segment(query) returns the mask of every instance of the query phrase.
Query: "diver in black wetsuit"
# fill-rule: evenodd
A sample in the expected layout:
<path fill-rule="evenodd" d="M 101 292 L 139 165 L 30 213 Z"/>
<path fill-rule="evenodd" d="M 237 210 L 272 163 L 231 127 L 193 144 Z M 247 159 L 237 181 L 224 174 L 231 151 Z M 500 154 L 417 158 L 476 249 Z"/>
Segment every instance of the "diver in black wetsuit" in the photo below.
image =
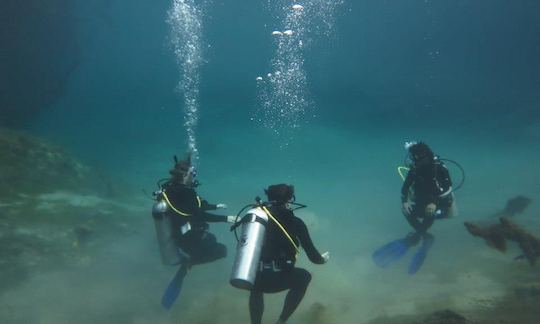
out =
<path fill-rule="evenodd" d="M 171 218 L 172 224 L 172 228 L 175 229 L 176 240 L 189 266 L 211 262 L 226 257 L 227 253 L 226 246 L 217 242 L 216 237 L 208 231 L 209 227 L 208 222 L 234 222 L 235 216 L 226 216 L 210 214 L 207 210 L 215 210 L 219 208 L 226 208 L 226 204 L 210 204 L 198 196 L 195 190 L 198 183 L 195 179 L 196 172 L 191 163 L 191 158 L 189 155 L 185 160 L 179 161 L 175 158 L 175 164 L 174 169 L 170 170 L 171 178 L 161 186 L 161 191 L 159 194 L 166 200 L 170 213 L 175 214 Z"/>
<path fill-rule="evenodd" d="M 183 281 L 189 269 L 194 265 L 208 263 L 226 257 L 227 253 L 225 245 L 218 243 L 215 236 L 208 231 L 209 227 L 208 222 L 234 222 L 237 216 L 224 216 L 211 214 L 206 211 L 227 207 L 223 204 L 212 205 L 198 197 L 195 188 L 198 184 L 195 178 L 196 173 L 191 161 L 191 155 L 184 160 L 179 162 L 175 155 L 175 167 L 170 171 L 171 177 L 164 183 L 158 182 L 160 189 L 154 193 L 157 202 L 154 204 L 152 212 L 154 219 L 163 263 L 169 265 L 180 265 L 179 269 L 163 293 L 161 303 L 164 308 L 170 309 L 179 295 L 181 290 Z"/>
<path fill-rule="evenodd" d="M 287 294 L 281 314 L 277 323 L 284 323 L 292 314 L 300 303 L 311 280 L 311 275 L 307 270 L 295 267 L 296 256 L 299 251 L 297 249 L 302 246 L 311 262 L 318 264 L 325 264 L 329 258 L 329 253 L 320 254 L 314 246 L 305 223 L 294 215 L 293 211 L 289 209 L 287 203 L 293 200 L 294 194 L 294 187 L 285 184 L 271 185 L 266 191 L 268 199 L 272 204 L 268 209 L 271 214 L 283 227 L 293 241 L 294 245 L 284 232 L 275 222 L 271 221 L 267 224 L 265 239 L 261 254 L 260 270 L 257 274 L 254 286 L 250 294 L 249 304 L 251 324 L 261 324 L 264 307 L 263 294 L 280 292 L 285 290 L 289 290 Z"/>
<path fill-rule="evenodd" d="M 450 178 L 448 170 L 442 161 L 437 158 L 429 147 L 424 143 L 420 142 L 411 144 L 408 148 L 411 160 L 413 162 L 401 189 L 401 193 L 402 211 L 410 225 L 420 234 L 425 233 L 432 225 L 435 219 L 445 218 L 449 217 L 449 211 L 453 201 L 452 190 L 452 182 Z"/>
<path fill-rule="evenodd" d="M 414 275 L 421 268 L 434 241 L 434 236 L 427 232 L 436 219 L 446 218 L 450 217 L 453 200 L 453 189 L 448 170 L 443 163 L 426 144 L 413 142 L 405 145 L 412 163 L 401 190 L 402 211 L 409 224 L 416 230 L 405 237 L 390 242 L 379 248 L 373 253 L 372 258 L 377 266 L 384 268 L 392 264 L 402 258 L 410 248 L 422 241 L 421 245 L 411 259 L 408 270 L 409 275 Z"/>

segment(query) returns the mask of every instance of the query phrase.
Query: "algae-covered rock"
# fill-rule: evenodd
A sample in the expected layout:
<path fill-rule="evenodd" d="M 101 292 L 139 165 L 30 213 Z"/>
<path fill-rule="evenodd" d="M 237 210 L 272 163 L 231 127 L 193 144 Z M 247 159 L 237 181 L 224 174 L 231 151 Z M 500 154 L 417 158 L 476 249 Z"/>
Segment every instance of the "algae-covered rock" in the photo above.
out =
<path fill-rule="evenodd" d="M 0 292 L 14 287 L 23 282 L 32 275 L 49 271 L 63 267 L 82 266 L 91 263 L 94 255 L 119 238 L 135 234 L 140 220 L 141 208 L 131 200 L 122 201 L 111 195 L 111 180 L 72 157 L 62 148 L 25 133 L 0 128 L 0 220 Z"/>
<path fill-rule="evenodd" d="M 69 155 L 65 150 L 60 147 L 26 133 L 4 129 L 0 129 L 0 196 L 5 197 L 12 197 L 21 193 L 28 194 L 40 193 L 61 190 L 67 190 L 81 192 L 92 192 L 98 190 L 102 191 L 109 190 L 110 185 L 108 180 L 98 173 Z"/>
<path fill-rule="evenodd" d="M 427 317 L 421 321 L 417 322 L 417 324 L 465 324 L 470 323 L 465 317 L 451 310 L 447 309 L 445 310 L 437 311 Z"/>

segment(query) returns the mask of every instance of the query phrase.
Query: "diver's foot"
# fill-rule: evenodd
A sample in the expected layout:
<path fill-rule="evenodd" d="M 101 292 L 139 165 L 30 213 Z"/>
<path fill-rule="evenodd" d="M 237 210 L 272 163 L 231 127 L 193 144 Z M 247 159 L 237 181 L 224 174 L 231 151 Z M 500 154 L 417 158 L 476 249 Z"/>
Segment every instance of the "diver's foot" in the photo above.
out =
<path fill-rule="evenodd" d="M 404 239 L 407 246 L 407 247 L 411 247 L 415 246 L 419 243 L 423 236 L 423 233 L 421 232 L 411 232 Z"/>

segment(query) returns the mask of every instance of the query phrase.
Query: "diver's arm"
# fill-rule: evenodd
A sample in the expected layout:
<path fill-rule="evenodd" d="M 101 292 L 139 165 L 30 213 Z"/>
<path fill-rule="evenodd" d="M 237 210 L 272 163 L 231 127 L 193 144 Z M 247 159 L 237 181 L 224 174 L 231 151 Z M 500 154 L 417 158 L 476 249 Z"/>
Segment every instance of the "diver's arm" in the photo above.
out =
<path fill-rule="evenodd" d="M 227 216 L 221 215 L 217 215 L 205 212 L 206 211 L 200 211 L 202 212 L 198 213 L 196 217 L 200 219 L 201 221 L 206 222 L 227 222 L 228 220 Z"/>
<path fill-rule="evenodd" d="M 201 205 L 200 209 L 204 211 L 209 210 L 214 210 L 218 209 L 217 204 L 211 204 L 207 201 L 203 199 L 201 199 Z"/>
<path fill-rule="evenodd" d="M 321 255 L 315 247 L 312 241 L 308 231 L 307 227 L 304 222 L 300 218 L 294 217 L 296 232 L 297 236 L 299 239 L 303 248 L 305 251 L 310 261 L 316 264 L 323 264 L 326 262 L 325 258 Z"/>
<path fill-rule="evenodd" d="M 208 203 L 206 200 L 201 200 L 201 205 L 200 209 L 205 211 L 208 210 L 226 209 L 227 207 L 227 205 L 223 203 L 213 204 Z M 200 197 L 199 198 L 200 200 Z"/>
<path fill-rule="evenodd" d="M 401 191 L 401 202 L 403 203 L 407 202 L 408 198 L 409 190 L 413 182 L 414 176 L 414 170 L 410 170 L 408 173 L 406 178 L 402 186 Z"/>

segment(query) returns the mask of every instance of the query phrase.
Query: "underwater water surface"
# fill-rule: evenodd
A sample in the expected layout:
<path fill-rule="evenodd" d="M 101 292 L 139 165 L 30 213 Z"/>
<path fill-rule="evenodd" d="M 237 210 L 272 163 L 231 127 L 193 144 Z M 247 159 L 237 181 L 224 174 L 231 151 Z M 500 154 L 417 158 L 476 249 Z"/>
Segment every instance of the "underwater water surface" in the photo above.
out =
<path fill-rule="evenodd" d="M 167 177 L 175 155 L 181 157 L 192 150 L 200 181 L 199 194 L 210 201 L 229 205 L 221 214 L 234 215 L 272 183 L 293 183 L 297 201 L 309 207 L 296 213 L 307 225 L 319 251 L 331 251 L 330 263 L 314 266 L 303 253 L 297 263 L 314 275 L 305 297 L 289 323 L 417 323 L 433 312 L 450 309 L 474 323 L 536 323 L 540 303 L 538 267 L 513 259 L 522 252 L 514 243 L 502 254 L 466 232 L 463 222 L 489 223 L 510 198 L 522 195 L 531 199 L 530 207 L 512 220 L 534 235 L 540 237 L 540 176 L 538 172 L 540 133 L 540 6 L 536 1 L 367 1 L 333 0 L 280 1 L 199 0 L 62 2 L 3 3 L 11 20 L 2 35 L 6 45 L 3 83 L 18 80 L 2 104 L 1 126 L 20 133 L 0 132 L 2 159 L 0 211 L 0 272 L 0 323 L 249 323 L 248 294 L 228 284 L 236 242 L 227 224 L 211 223 L 211 230 L 230 252 L 225 259 L 196 267 L 186 276 L 178 302 L 168 312 L 160 306 L 161 294 L 178 269 L 161 264 L 151 212 L 157 180 Z M 406 273 L 413 251 L 387 269 L 378 268 L 370 258 L 377 248 L 412 231 L 400 210 L 401 179 L 396 168 L 405 164 L 405 141 L 426 141 L 440 157 L 457 161 L 465 172 L 464 186 L 454 193 L 459 213 L 453 218 L 436 221 L 430 232 L 436 238 L 421 269 L 414 276 Z M 281 310 L 284 293 L 265 296 L 264 323 L 274 323 Z M 43 76 L 55 91 L 23 79 L 23 72 Z M 458 166 L 448 163 L 451 178 L 458 184 L 463 176 Z M 32 48 L 32 39 L 51 39 L 39 52 Z M 59 12 L 65 29 L 71 33 L 57 34 Z M 68 55 L 74 63 L 58 59 Z"/>

